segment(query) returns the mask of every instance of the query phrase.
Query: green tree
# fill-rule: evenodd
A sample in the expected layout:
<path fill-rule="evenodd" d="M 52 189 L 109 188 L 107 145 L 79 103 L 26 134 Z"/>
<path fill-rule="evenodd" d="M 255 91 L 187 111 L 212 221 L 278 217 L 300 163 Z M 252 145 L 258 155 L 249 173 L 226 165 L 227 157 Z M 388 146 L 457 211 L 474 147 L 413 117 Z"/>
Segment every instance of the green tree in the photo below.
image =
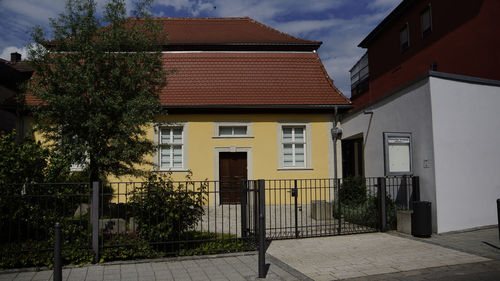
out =
<path fill-rule="evenodd" d="M 27 92 L 33 94 L 40 103 L 32 108 L 35 119 L 34 129 L 42 134 L 46 144 L 75 163 L 83 164 L 87 167 L 91 181 L 97 180 L 99 176 L 133 174 L 138 174 L 137 164 L 149 163 L 144 156 L 152 152 L 154 148 L 152 141 L 145 136 L 146 125 L 154 121 L 154 116 L 161 112 L 161 105 L 157 94 L 166 84 L 166 74 L 161 61 L 161 47 L 166 42 L 160 25 L 152 19 L 147 11 L 151 4 L 148 0 L 138 1 L 132 17 L 127 17 L 126 7 L 123 0 L 110 0 L 106 5 L 101 15 L 96 12 L 96 3 L 92 0 L 68 0 L 65 11 L 55 19 L 50 19 L 50 25 L 53 38 L 49 41 L 40 27 L 35 28 L 32 36 L 34 42 L 29 52 L 29 58 L 36 73 L 27 86 Z"/>
<path fill-rule="evenodd" d="M 22 185 L 17 185 L 17 189 L 10 190 L 6 187 L 10 184 L 18 184 L 44 182 L 51 182 L 69 180 L 69 166 L 64 157 L 60 157 L 60 155 L 43 147 L 41 143 L 36 141 L 31 138 L 25 138 L 19 141 L 16 140 L 17 131 L 12 131 L 11 133 L 0 136 L 0 194 L 5 195 L 19 194 Z"/>

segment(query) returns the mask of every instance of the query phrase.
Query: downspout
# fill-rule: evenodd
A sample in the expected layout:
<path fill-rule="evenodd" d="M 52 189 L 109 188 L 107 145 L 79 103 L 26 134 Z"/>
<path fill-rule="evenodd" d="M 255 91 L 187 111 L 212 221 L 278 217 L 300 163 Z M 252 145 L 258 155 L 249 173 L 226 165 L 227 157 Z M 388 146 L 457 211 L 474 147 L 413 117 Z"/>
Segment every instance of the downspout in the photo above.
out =
<path fill-rule="evenodd" d="M 337 183 L 338 177 L 337 157 L 337 132 L 336 132 L 338 121 L 338 108 L 339 107 L 335 106 L 334 111 L 334 121 L 332 133 L 334 150 L 334 177 L 335 183 Z"/>
<path fill-rule="evenodd" d="M 334 163 L 334 191 L 337 187 L 338 179 L 338 173 L 337 152 L 337 140 L 341 137 L 342 133 L 342 128 L 341 128 L 337 126 L 338 122 L 338 106 L 335 106 L 334 111 L 334 122 L 333 127 L 331 130 L 332 137 L 333 141 Z M 330 198 L 334 198 L 333 196 Z"/>

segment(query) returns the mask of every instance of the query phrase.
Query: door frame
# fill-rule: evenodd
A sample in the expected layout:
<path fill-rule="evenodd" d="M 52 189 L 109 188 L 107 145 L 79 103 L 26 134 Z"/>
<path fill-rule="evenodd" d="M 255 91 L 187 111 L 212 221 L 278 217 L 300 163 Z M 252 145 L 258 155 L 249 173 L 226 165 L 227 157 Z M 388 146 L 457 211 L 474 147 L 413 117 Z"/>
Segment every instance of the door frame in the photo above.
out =
<path fill-rule="evenodd" d="M 226 147 L 214 147 L 214 178 L 216 181 L 220 181 L 219 163 L 220 159 L 219 154 L 221 152 L 246 152 L 247 156 L 247 180 L 253 180 L 253 155 L 252 151 L 253 151 L 252 147 L 243 147 L 230 146 Z M 208 202 L 214 202 L 215 206 L 218 206 L 220 202 L 219 193 L 219 186 L 218 182 L 215 186 L 215 196 Z"/>

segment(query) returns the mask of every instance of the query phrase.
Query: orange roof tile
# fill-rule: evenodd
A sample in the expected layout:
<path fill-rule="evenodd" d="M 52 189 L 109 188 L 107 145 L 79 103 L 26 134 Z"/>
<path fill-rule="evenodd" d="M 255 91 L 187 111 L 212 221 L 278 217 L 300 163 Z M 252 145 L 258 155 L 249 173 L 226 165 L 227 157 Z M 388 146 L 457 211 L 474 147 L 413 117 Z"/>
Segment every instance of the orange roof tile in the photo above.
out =
<path fill-rule="evenodd" d="M 242 18 L 155 18 L 155 20 L 162 22 L 164 30 L 168 35 L 168 40 L 167 44 L 310 44 L 319 45 L 323 42 L 307 40 L 295 37 L 272 28 L 254 20 L 248 17 Z"/>
<path fill-rule="evenodd" d="M 245 53 L 238 52 L 232 53 L 221 53 L 208 52 L 204 53 L 164 53 L 163 59 L 166 69 L 175 70 L 175 73 L 167 77 L 168 84 L 160 93 L 161 103 L 166 106 L 186 106 L 273 105 L 347 105 L 351 102 L 335 87 L 326 72 L 317 54 L 312 52 L 296 53 L 269 53 L 265 52 Z"/>
<path fill-rule="evenodd" d="M 301 39 L 281 32 L 246 17 L 244 18 L 168 18 L 154 19 L 163 21 L 165 31 L 169 36 L 168 44 L 177 44 L 181 46 L 193 44 L 216 45 L 227 45 L 226 52 L 189 52 L 190 47 L 180 47 L 181 52 L 165 52 L 162 57 L 166 70 L 175 70 L 175 73 L 167 77 L 168 84 L 159 94 L 162 105 L 169 107 L 281 106 L 321 106 L 348 105 L 352 103 L 334 86 L 317 54 L 311 51 L 305 52 L 263 52 L 262 46 L 267 44 L 300 46 L 307 45 L 305 49 L 295 47 L 286 50 L 316 50 L 322 42 Z M 241 52 L 240 46 L 253 45 L 258 52 Z M 41 103 L 30 95 L 26 95 L 26 102 L 33 105 Z M 238 48 L 239 52 L 230 52 Z"/>

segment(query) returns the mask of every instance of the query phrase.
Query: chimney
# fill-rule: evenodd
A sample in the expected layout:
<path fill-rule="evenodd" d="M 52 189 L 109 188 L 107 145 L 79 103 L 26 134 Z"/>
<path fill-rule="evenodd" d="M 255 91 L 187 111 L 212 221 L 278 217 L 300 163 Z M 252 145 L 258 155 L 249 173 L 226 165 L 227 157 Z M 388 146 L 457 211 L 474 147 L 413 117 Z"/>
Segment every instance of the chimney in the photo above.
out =
<path fill-rule="evenodd" d="M 20 54 L 16 52 L 12 53 L 11 54 L 11 61 L 9 62 L 13 63 L 16 63 L 21 61 L 21 54 Z"/>

